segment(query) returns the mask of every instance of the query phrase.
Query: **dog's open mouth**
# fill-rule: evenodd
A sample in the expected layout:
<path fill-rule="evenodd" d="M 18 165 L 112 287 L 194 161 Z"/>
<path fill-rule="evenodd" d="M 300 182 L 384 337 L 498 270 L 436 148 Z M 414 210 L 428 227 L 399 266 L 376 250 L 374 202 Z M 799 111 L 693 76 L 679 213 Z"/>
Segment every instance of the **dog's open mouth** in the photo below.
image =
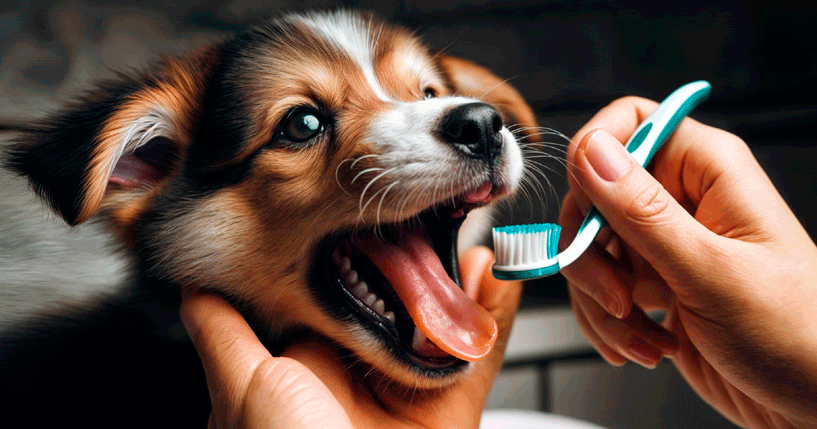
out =
<path fill-rule="evenodd" d="M 317 266 L 324 268 L 330 288 L 336 288 L 345 307 L 374 332 L 398 355 L 425 370 L 447 368 L 482 358 L 490 351 L 497 336 L 497 326 L 490 314 L 465 294 L 459 280 L 456 245 L 458 231 L 469 211 L 491 201 L 493 186 L 486 184 L 444 203 L 436 205 L 410 220 L 397 224 L 382 225 L 327 239 L 318 257 L 324 261 Z"/>

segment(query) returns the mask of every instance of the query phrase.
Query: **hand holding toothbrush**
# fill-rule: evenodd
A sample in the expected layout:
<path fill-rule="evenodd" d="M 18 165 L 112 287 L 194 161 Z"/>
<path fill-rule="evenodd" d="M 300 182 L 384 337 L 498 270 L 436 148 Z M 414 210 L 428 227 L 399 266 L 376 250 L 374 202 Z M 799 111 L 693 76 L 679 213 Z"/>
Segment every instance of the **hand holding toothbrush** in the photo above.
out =
<path fill-rule="evenodd" d="M 568 280 L 572 304 L 583 332 L 607 361 L 618 366 L 630 360 L 652 368 L 667 354 L 696 391 L 720 412 L 743 427 L 817 427 L 817 249 L 743 142 L 733 135 L 686 118 L 653 160 L 651 176 L 621 146 L 656 106 L 653 101 L 632 97 L 616 101 L 601 111 L 579 132 L 568 150 L 570 189 L 560 216 L 562 244 L 571 242 L 591 205 L 597 208 L 609 224 L 585 253 L 561 271 Z M 662 326 L 650 320 L 644 312 L 657 309 L 669 311 Z"/>

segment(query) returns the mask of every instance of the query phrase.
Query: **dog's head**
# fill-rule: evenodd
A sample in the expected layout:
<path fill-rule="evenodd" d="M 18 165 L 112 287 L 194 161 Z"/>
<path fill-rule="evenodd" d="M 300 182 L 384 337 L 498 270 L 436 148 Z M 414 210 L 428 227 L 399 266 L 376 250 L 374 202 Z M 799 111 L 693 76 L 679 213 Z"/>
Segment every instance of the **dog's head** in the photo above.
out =
<path fill-rule="evenodd" d="M 69 224 L 82 223 L 101 210 L 109 219 L 122 242 L 138 255 L 147 276 L 182 287 L 217 290 L 239 302 L 276 331 L 298 326 L 323 334 L 392 379 L 411 385 L 439 387 L 489 351 L 497 334 L 494 320 L 459 289 L 456 251 L 457 232 L 468 212 L 514 192 L 523 174 L 520 147 L 508 125 L 535 126 L 533 115 L 518 93 L 506 83 L 476 64 L 430 51 L 410 32 L 362 14 L 336 12 L 288 16 L 187 55 L 165 59 L 148 72 L 106 82 L 75 105 L 49 119 L 27 128 L 25 136 L 9 150 L 8 165 L 29 178 L 33 186 Z"/>

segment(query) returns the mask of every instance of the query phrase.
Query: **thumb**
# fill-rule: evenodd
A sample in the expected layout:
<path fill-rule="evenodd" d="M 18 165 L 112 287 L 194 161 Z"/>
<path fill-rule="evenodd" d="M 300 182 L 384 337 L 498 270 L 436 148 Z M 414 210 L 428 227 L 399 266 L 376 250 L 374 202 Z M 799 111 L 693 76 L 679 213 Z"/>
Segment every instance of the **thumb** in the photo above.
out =
<path fill-rule="evenodd" d="M 712 247 L 712 234 L 683 208 L 658 181 L 634 160 L 619 141 L 607 131 L 600 129 L 588 134 L 578 148 L 571 170 L 589 198 L 619 237 L 643 257 L 667 280 L 673 278 L 677 280 L 700 271 L 707 261 L 707 249 Z"/>
<path fill-rule="evenodd" d="M 226 301 L 216 295 L 184 291 L 181 311 L 182 321 L 202 361 L 211 398 L 212 410 L 210 427 L 231 427 L 310 428 L 315 427 L 351 429 L 352 424 L 344 410 L 332 393 L 318 376 L 299 361 L 285 357 L 274 357 L 268 352 L 239 312 Z"/>

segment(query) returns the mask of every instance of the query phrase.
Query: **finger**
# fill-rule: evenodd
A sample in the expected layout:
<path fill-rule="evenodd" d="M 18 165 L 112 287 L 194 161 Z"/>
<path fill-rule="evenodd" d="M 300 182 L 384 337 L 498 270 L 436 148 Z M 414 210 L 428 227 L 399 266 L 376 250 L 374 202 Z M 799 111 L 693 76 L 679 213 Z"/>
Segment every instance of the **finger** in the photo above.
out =
<path fill-rule="evenodd" d="M 561 270 L 562 274 L 572 283 L 594 299 L 609 313 L 619 318 L 625 317 L 630 311 L 632 307 L 632 299 L 630 287 L 632 280 L 627 272 L 617 264 L 602 250 L 595 243 L 575 261 Z M 582 221 L 580 217 L 575 216 L 575 200 L 569 199 L 563 210 L 559 221 L 563 231 L 560 246 L 564 249 L 576 234 Z M 570 209 L 574 210 L 573 215 L 569 214 Z"/>
<path fill-rule="evenodd" d="M 634 308 L 630 315 L 623 320 L 612 317 L 605 311 L 591 298 L 578 288 L 573 288 L 575 303 L 584 315 L 589 326 L 601 340 L 605 344 L 621 355 L 648 368 L 654 368 L 661 359 L 664 354 L 674 354 L 678 349 L 678 340 L 670 333 L 643 313 L 640 309 Z"/>
<path fill-rule="evenodd" d="M 344 361 L 338 353 L 338 348 L 326 340 L 313 337 L 303 337 L 288 344 L 286 348 L 281 352 L 281 357 L 287 357 L 300 362 L 318 377 L 333 393 L 336 398 L 346 409 L 350 409 L 356 395 L 363 394 L 356 391 L 359 383 L 350 382 L 351 374 L 349 370 L 349 364 Z"/>
<path fill-rule="evenodd" d="M 491 313 L 497 322 L 501 333 L 503 329 L 509 332 L 522 292 L 522 281 L 506 281 L 498 280 L 492 276 L 491 268 L 494 261 L 494 253 L 485 246 L 476 246 L 463 253 L 459 258 L 461 270 L 461 279 L 464 289 L 476 291 L 471 293 L 476 297 L 476 302 Z"/>
<path fill-rule="evenodd" d="M 711 263 L 718 243 L 715 236 L 687 213 L 659 182 L 636 163 L 615 138 L 604 130 L 597 130 L 585 139 L 576 154 L 576 163 L 586 168 L 582 171 L 577 170 L 577 174 L 581 174 L 588 195 L 616 233 L 624 242 L 647 260 L 665 279 L 683 281 L 686 276 L 694 276 Z"/>
<path fill-rule="evenodd" d="M 734 206 L 729 210 L 697 210 L 696 216 L 703 225 L 732 225 L 739 222 L 743 225 L 760 225 L 759 230 L 766 231 L 780 229 L 798 222 L 752 154 L 745 142 L 728 132 L 702 124 L 690 118 L 685 118 L 653 160 L 651 171 L 655 171 L 655 177 L 682 206 L 692 212 L 709 192 L 717 195 L 715 203 L 722 204 L 726 202 Z M 577 164 L 576 155 L 583 143 L 595 129 L 605 129 L 620 142 L 627 141 L 641 122 L 656 109 L 657 102 L 637 97 L 625 97 L 615 101 L 598 112 L 575 136 L 567 150 L 568 180 L 571 191 L 575 192 L 579 206 L 586 210 L 592 205 L 584 190 L 587 184 L 579 172 L 586 171 L 586 166 Z M 769 207 L 769 210 L 757 210 L 757 207 Z M 726 218 L 730 218 L 732 222 L 722 222 Z M 714 188 L 720 192 L 711 192 Z"/>
<path fill-rule="evenodd" d="M 215 427 L 234 427 L 239 423 L 246 427 L 267 427 L 274 428 L 313 427 L 352 428 L 351 423 L 340 405 L 329 390 L 313 372 L 300 362 L 286 357 L 275 358 L 265 349 L 240 313 L 222 298 L 209 294 L 183 294 L 181 314 L 183 322 L 198 352 L 204 366 L 213 409 L 209 425 Z M 312 411 L 304 414 L 304 408 Z"/>
<path fill-rule="evenodd" d="M 574 298 L 574 286 L 568 283 L 568 288 L 571 304 L 579 327 L 585 337 L 598 352 L 601 357 L 610 364 L 618 367 L 623 365 L 629 360 L 615 351 L 606 344 L 604 342 L 594 330 L 587 319 L 582 309 L 576 302 Z"/>
<path fill-rule="evenodd" d="M 567 149 L 566 159 L 569 166 L 574 165 L 575 155 L 580 143 L 584 140 L 591 131 L 598 129 L 605 129 L 622 142 L 627 141 L 642 121 L 659 105 L 654 101 L 638 97 L 625 97 L 615 101 L 601 109 L 596 115 L 576 133 Z M 586 195 L 580 180 L 568 170 L 568 182 L 570 190 L 576 193 L 575 197 L 579 206 L 583 208 L 584 214 L 592 207 L 592 203 Z"/>
<path fill-rule="evenodd" d="M 499 336 L 491 353 L 475 365 L 474 374 L 463 381 L 462 391 L 467 393 L 468 397 L 474 398 L 484 405 L 496 374 L 501 366 L 514 318 L 518 307 L 522 292 L 522 281 L 505 281 L 494 278 L 491 271 L 491 267 L 494 261 L 494 253 L 489 249 L 482 246 L 477 246 L 466 251 L 459 257 L 463 287 L 469 290 L 476 290 L 476 302 L 484 308 L 493 316 L 497 323 L 499 331 Z"/>
<path fill-rule="evenodd" d="M 632 295 L 633 303 L 643 310 L 647 312 L 659 310 L 668 310 L 671 306 L 674 295 L 672 291 L 667 285 L 663 278 L 639 255 L 627 247 L 628 258 L 633 274 L 632 276 L 635 280 L 632 286 Z"/>
<path fill-rule="evenodd" d="M 324 353 L 320 360 L 315 359 L 319 350 L 326 351 L 317 344 L 307 344 L 300 347 L 300 352 L 294 352 L 292 357 L 279 357 L 267 359 L 258 366 L 248 386 L 242 414 L 243 427 L 266 427 L 286 429 L 319 427 L 341 429 L 351 429 L 353 425 L 344 408 L 317 371 L 328 368 L 336 369 L 342 367 L 339 363 L 330 361 Z"/>
<path fill-rule="evenodd" d="M 560 217 L 559 224 L 562 228 L 561 237 L 561 242 L 565 245 L 559 249 L 563 250 L 569 243 L 566 239 L 568 238 L 573 239 L 578 231 L 579 227 L 592 207 L 588 199 L 587 207 L 580 207 L 576 192 L 570 191 L 566 195 L 562 203 L 562 207 L 560 211 Z M 605 248 L 615 236 L 614 232 L 607 226 L 603 226 L 593 241 Z M 575 228 L 566 229 L 566 225 L 575 225 Z"/>
<path fill-rule="evenodd" d="M 573 263 L 562 269 L 562 273 L 567 279 L 588 296 L 593 298 L 609 314 L 620 319 L 626 317 L 632 309 L 632 298 L 630 288 L 631 280 L 628 274 L 612 263 L 611 259 L 597 245 L 593 244 Z"/>
<path fill-rule="evenodd" d="M 587 279 L 597 274 L 604 276 L 614 278 L 622 281 L 624 290 L 628 291 L 622 298 L 624 303 L 631 302 L 630 306 L 625 305 L 621 317 L 627 314 L 632 305 L 637 305 L 646 311 L 665 310 L 669 307 L 673 294 L 663 279 L 648 263 L 630 248 L 623 245 L 620 239 L 615 234 L 610 234 L 602 252 L 597 245 L 592 252 L 600 254 L 591 258 L 598 262 L 605 261 L 614 268 L 606 268 L 599 272 L 593 267 L 583 268 L 578 265 L 565 267 L 562 271 L 563 275 L 570 277 L 577 273 L 586 280 L 574 279 L 577 283 L 593 285 L 597 283 Z M 576 234 L 582 220 L 578 215 L 578 210 L 575 199 L 569 196 L 565 200 L 560 217 L 559 223 L 562 227 L 560 249 L 564 249 Z M 612 314 L 617 315 L 616 311 L 604 303 L 606 299 L 596 296 L 593 292 L 586 291 Z M 589 265 L 590 261 L 580 262 Z M 611 277 L 609 270 L 615 273 Z M 601 231 L 609 231 L 608 227 Z M 577 260 L 574 265 L 581 261 Z"/>
<path fill-rule="evenodd" d="M 573 288 L 575 305 L 584 316 L 589 328 L 600 341 L 620 355 L 647 368 L 654 368 L 661 359 L 663 354 L 659 348 L 635 335 L 618 319 L 613 318 L 607 313 L 591 298 L 578 288 Z"/>
<path fill-rule="evenodd" d="M 258 365 L 272 357 L 237 310 L 220 297 L 210 294 L 192 293 L 183 295 L 181 310 L 182 321 L 201 358 L 210 391 L 213 408 L 217 415 L 233 415 L 240 409 L 244 394 Z"/>
<path fill-rule="evenodd" d="M 686 118 L 655 157 L 650 170 L 655 172 L 656 179 L 685 207 L 695 207 L 717 177 L 725 173 L 737 174 L 752 185 L 744 188 L 754 191 L 757 186 L 763 188 L 763 198 L 773 197 L 776 192 L 765 174 L 759 166 L 744 142 L 729 133 L 700 123 L 690 118 Z M 654 101 L 638 97 L 624 97 L 613 102 L 601 110 L 577 132 L 567 150 L 567 161 L 569 166 L 575 166 L 575 156 L 582 143 L 594 130 L 604 129 L 622 143 L 627 141 L 642 121 L 659 105 Z M 584 191 L 584 182 L 572 173 L 567 176 L 570 189 L 575 192 L 580 207 L 587 211 L 593 205 Z"/>
<path fill-rule="evenodd" d="M 490 304 L 486 302 L 479 302 L 482 283 L 482 277 L 485 267 L 489 266 L 493 263 L 494 255 L 492 251 L 486 247 L 480 246 L 476 246 L 465 251 L 459 256 L 460 276 L 463 289 L 470 298 L 484 306 Z"/>

